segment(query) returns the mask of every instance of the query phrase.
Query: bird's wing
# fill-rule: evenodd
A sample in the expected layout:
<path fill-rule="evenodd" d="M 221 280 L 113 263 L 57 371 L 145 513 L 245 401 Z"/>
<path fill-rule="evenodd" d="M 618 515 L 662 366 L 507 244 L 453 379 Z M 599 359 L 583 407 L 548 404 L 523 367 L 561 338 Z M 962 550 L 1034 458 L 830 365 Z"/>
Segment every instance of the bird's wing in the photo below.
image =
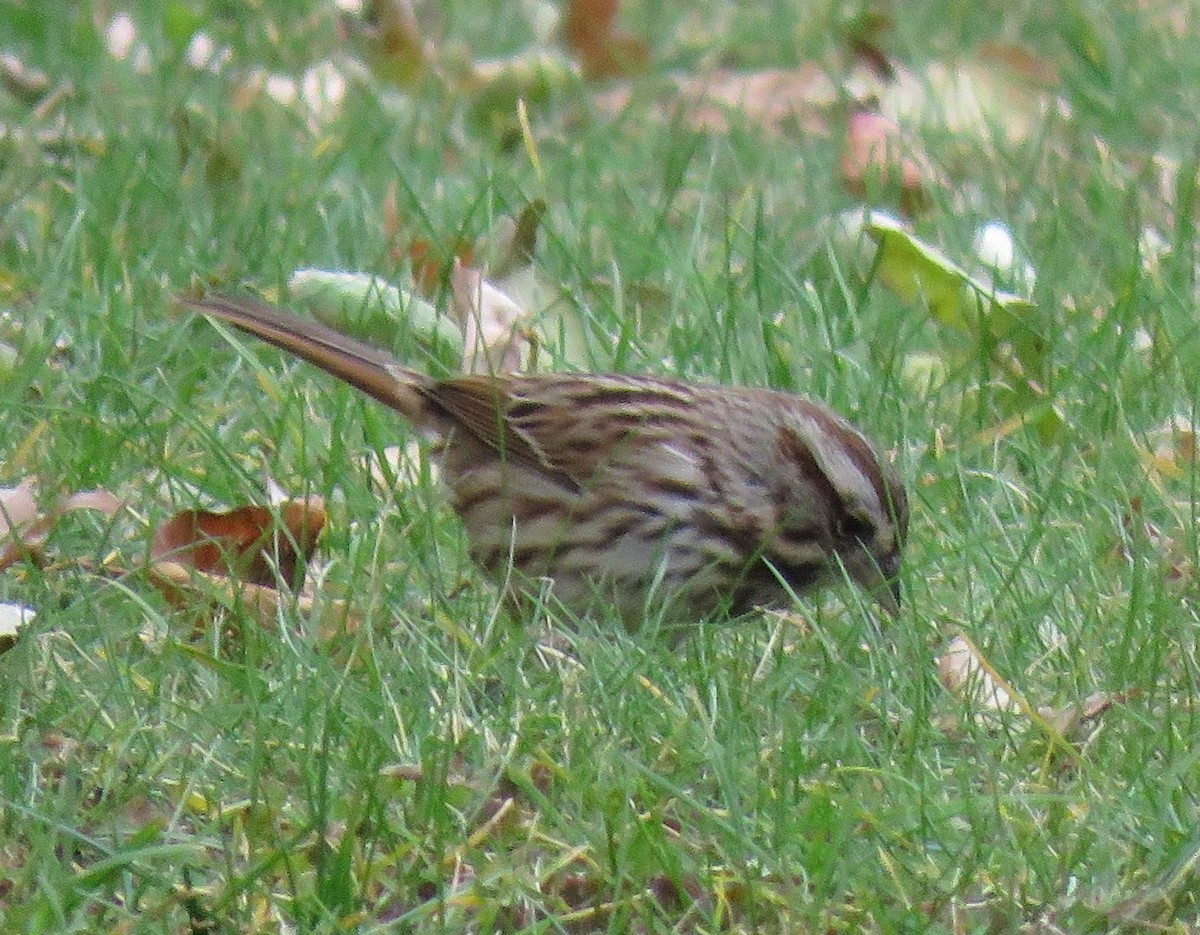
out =
<path fill-rule="evenodd" d="M 579 486 L 579 479 L 555 461 L 544 442 L 516 423 L 512 415 L 515 407 L 521 413 L 528 404 L 514 399 L 510 379 L 503 377 L 481 376 L 464 376 L 439 381 L 423 391 L 431 403 L 448 417 L 454 425 L 466 431 L 507 461 L 524 463 L 572 487 Z M 544 403 L 539 408 L 548 409 L 550 404 Z"/>
<path fill-rule="evenodd" d="M 432 403 L 459 425 L 506 459 L 527 463 L 559 481 L 578 488 L 587 487 L 600 471 L 630 456 L 636 449 L 662 441 L 656 435 L 665 428 L 660 403 L 665 399 L 688 392 L 679 384 L 647 378 L 592 374 L 576 378 L 561 374 L 545 378 L 536 375 L 514 376 L 466 376 L 441 381 L 423 390 Z"/>

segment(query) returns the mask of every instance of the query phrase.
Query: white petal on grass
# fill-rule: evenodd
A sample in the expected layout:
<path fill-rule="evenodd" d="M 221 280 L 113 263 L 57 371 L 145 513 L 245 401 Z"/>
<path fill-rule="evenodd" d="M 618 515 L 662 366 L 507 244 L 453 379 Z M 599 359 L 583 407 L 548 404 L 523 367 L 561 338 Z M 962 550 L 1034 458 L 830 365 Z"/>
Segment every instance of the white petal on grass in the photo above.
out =
<path fill-rule="evenodd" d="M 1032 266 L 1020 255 L 1014 238 L 1009 228 L 999 221 L 990 221 L 978 229 L 974 241 L 974 249 L 977 256 L 984 266 L 1001 276 L 1027 289 L 1031 289 L 1036 281 L 1036 273 Z"/>
<path fill-rule="evenodd" d="M 15 644 L 22 628 L 32 621 L 36 615 L 36 611 L 30 608 L 15 604 L 7 603 L 0 603 L 0 653 L 4 652 Z"/>
<path fill-rule="evenodd" d="M 231 58 L 231 50 L 227 47 L 218 48 L 212 37 L 203 31 L 198 31 L 193 36 L 189 44 L 186 54 L 187 61 L 196 69 L 216 72 Z"/>
<path fill-rule="evenodd" d="M 331 62 L 325 61 L 307 69 L 301 80 L 301 98 L 312 112 L 319 117 L 327 117 L 333 114 L 341 104 L 346 94 L 347 84 L 344 74 Z"/>
<path fill-rule="evenodd" d="M 266 75 L 264 87 L 267 94 L 278 103 L 287 105 L 294 104 L 299 96 L 299 90 L 296 81 L 289 77 L 277 74 Z"/>
<path fill-rule="evenodd" d="M 118 60 L 126 60 L 130 56 L 137 38 L 137 28 L 132 18 L 126 13 L 117 13 L 110 22 L 106 31 L 106 43 L 109 53 Z"/>
<path fill-rule="evenodd" d="M 151 60 L 149 50 L 145 43 L 139 41 L 136 24 L 127 13 L 118 13 L 110 22 L 106 32 L 106 44 L 111 55 L 119 61 L 128 61 L 137 74 L 148 74 L 151 69 Z"/>
<path fill-rule="evenodd" d="M 1011 233 L 1005 225 L 999 222 L 993 221 L 984 225 L 977 231 L 975 239 L 975 252 L 985 265 L 1004 271 L 1011 270 L 1016 257 L 1016 246 Z"/>

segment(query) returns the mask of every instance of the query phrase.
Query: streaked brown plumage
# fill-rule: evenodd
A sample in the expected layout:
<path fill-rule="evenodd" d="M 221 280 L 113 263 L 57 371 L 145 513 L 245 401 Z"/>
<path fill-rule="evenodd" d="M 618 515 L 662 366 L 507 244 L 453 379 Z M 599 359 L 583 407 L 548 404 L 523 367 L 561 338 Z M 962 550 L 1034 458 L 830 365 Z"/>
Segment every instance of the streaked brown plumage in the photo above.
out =
<path fill-rule="evenodd" d="M 829 408 L 799 396 L 762 389 L 706 385 L 665 378 L 587 373 L 467 376 L 439 380 L 414 372 L 386 353 L 322 325 L 250 298 L 183 299 L 186 307 L 224 320 L 315 364 L 400 412 L 413 424 L 443 439 L 442 474 L 467 530 L 473 559 L 494 578 L 552 578 L 555 597 L 582 612 L 598 601 L 614 604 L 630 625 L 662 610 L 674 621 L 693 620 L 715 611 L 739 614 L 756 606 L 787 607 L 796 594 L 840 576 L 839 567 L 895 614 L 900 591 L 896 580 L 907 523 L 907 499 L 901 482 L 864 436 Z"/>

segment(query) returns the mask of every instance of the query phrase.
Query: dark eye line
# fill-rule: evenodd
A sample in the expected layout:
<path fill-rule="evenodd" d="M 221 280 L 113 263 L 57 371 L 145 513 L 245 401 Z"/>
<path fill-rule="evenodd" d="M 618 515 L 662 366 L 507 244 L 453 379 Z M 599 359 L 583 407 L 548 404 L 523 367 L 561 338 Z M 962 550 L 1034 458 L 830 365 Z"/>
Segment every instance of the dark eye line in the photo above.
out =
<path fill-rule="evenodd" d="M 871 520 L 861 515 L 847 514 L 839 519 L 837 528 L 835 533 L 839 539 L 857 539 L 870 542 L 875 536 L 875 526 Z"/>

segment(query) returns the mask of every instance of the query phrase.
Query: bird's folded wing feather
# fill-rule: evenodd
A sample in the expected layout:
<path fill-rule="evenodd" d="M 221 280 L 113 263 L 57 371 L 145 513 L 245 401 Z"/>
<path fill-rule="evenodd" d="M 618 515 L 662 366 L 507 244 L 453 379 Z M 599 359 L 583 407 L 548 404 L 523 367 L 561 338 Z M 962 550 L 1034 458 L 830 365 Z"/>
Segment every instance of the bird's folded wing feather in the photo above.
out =
<path fill-rule="evenodd" d="M 466 376 L 440 381 L 425 392 L 431 402 L 449 416 L 453 422 L 500 455 L 506 461 L 524 463 L 571 487 L 580 487 L 580 479 L 562 467 L 532 435 L 513 423 L 510 413 L 514 401 L 503 378 L 479 376 Z"/>

